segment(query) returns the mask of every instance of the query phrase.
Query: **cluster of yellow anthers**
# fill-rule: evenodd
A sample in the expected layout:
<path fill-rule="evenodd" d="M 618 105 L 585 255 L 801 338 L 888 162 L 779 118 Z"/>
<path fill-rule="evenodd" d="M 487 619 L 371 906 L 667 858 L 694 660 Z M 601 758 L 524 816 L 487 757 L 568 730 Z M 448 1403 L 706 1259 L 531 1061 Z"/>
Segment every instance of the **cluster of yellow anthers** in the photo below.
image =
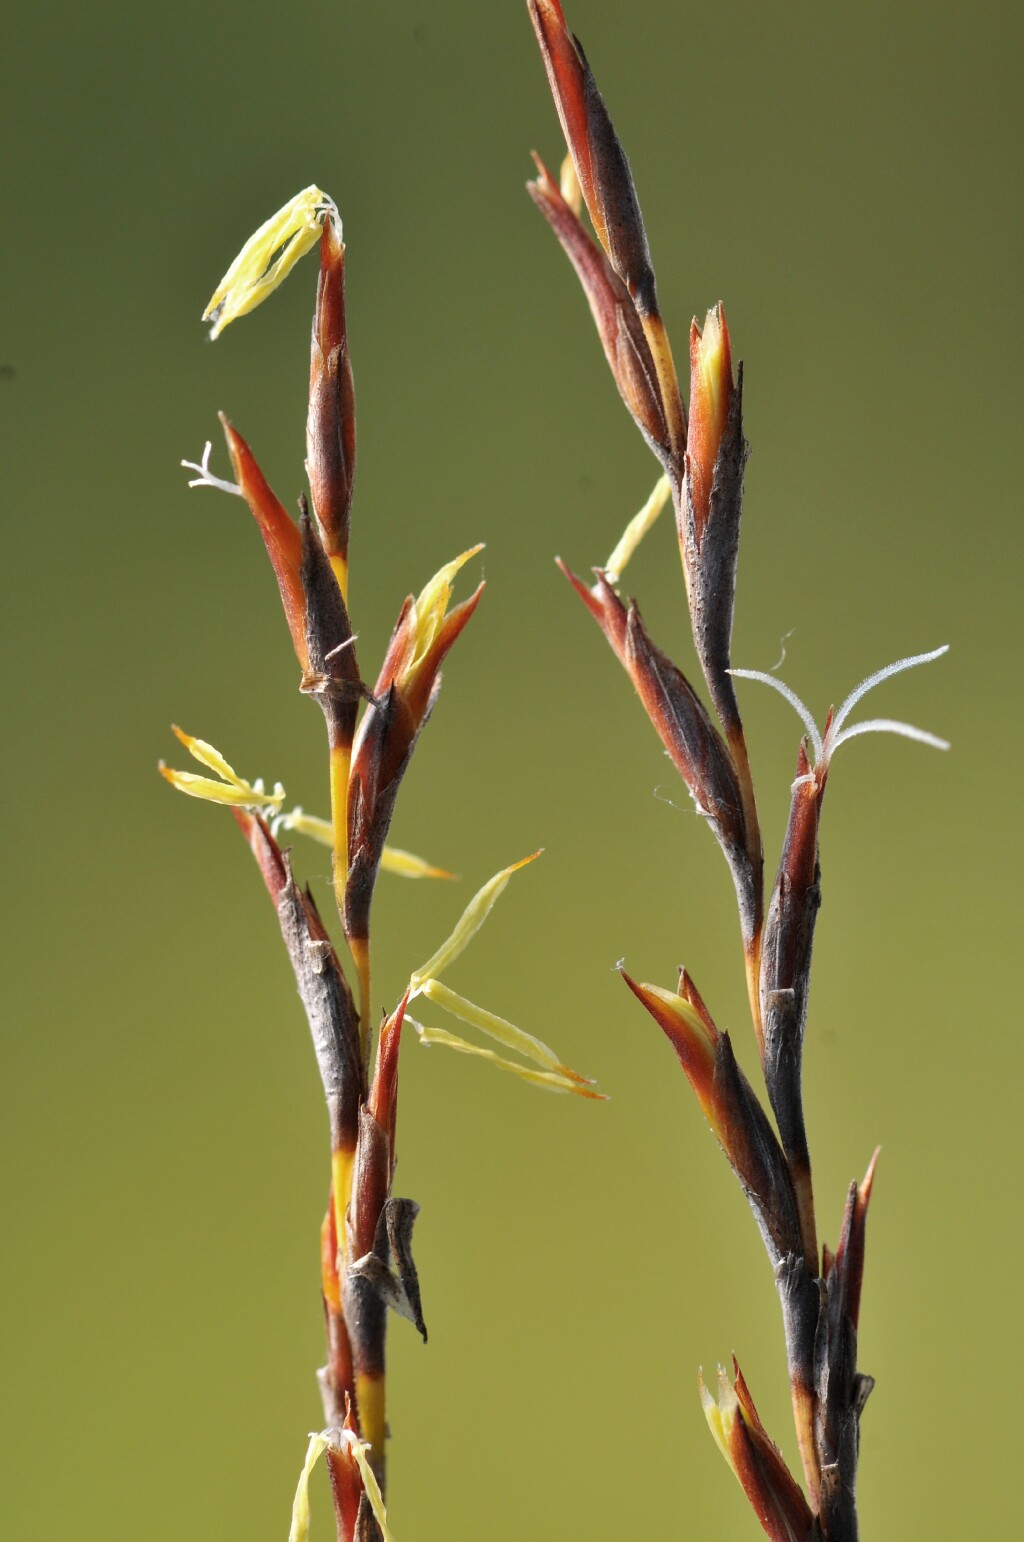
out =
<path fill-rule="evenodd" d="M 426 1027 L 405 1013 L 424 1048 L 437 1043 L 486 1060 L 550 1092 L 573 1092 L 582 1098 L 605 1098 L 605 1093 L 596 1092 L 588 1079 L 563 1064 L 549 1044 L 442 985 L 440 976 L 469 946 L 506 889 L 512 875 L 541 855 L 539 851 L 502 869 L 473 896 L 449 937 L 409 979 L 409 1003 L 420 997 L 533 1063 L 526 1067 L 444 1029 Z M 330 847 L 333 838 L 329 820 L 302 813 L 301 807 L 284 812 L 285 790 L 278 781 L 272 793 L 265 793 L 262 778 L 250 783 L 229 765 L 219 750 L 177 728 L 173 730 L 194 758 L 218 774 L 221 781 L 160 765 L 160 773 L 182 794 L 264 814 L 273 813 L 273 822 L 283 830 L 292 830 Z M 431 865 L 411 852 L 388 846 L 380 867 L 404 877 L 454 877 L 453 873 Z"/>
<path fill-rule="evenodd" d="M 407 989 L 408 1004 L 421 997 L 532 1063 L 524 1066 L 443 1029 L 422 1025 L 406 1011 L 405 1018 L 414 1028 L 423 1047 L 442 1045 L 483 1059 L 543 1089 L 597 1099 L 604 1098 L 585 1077 L 567 1067 L 545 1042 L 451 990 L 439 978 L 467 948 L 506 888 L 512 875 L 538 857 L 539 851 L 497 872 L 473 897 L 451 933 L 428 961 L 411 975 Z M 285 790 L 279 781 L 268 794 L 261 779 L 251 782 L 240 776 L 215 747 L 174 727 L 175 734 L 197 761 L 217 773 L 218 780 L 160 765 L 161 774 L 178 790 L 199 799 L 271 815 L 274 828 L 301 833 L 330 848 L 333 839 L 330 821 L 303 813 L 301 808 L 284 811 Z M 407 851 L 388 847 L 381 867 L 395 874 L 413 878 L 454 878 L 452 874 Z"/>
<path fill-rule="evenodd" d="M 286 794 L 281 782 L 274 783 L 273 792 L 267 793 L 262 779 L 250 782 L 241 777 L 212 745 L 171 725 L 176 736 L 197 762 L 218 774 L 219 781 L 191 772 L 175 770 L 161 763 L 160 772 L 177 790 L 203 800 L 262 813 L 269 818 L 272 833 L 276 835 L 283 831 L 301 834 L 329 848 L 333 848 L 333 832 L 330 820 L 308 814 L 299 805 L 286 812 L 284 805 Z M 407 851 L 391 846 L 385 846 L 380 867 L 386 872 L 410 878 L 455 879 L 454 874 Z"/>

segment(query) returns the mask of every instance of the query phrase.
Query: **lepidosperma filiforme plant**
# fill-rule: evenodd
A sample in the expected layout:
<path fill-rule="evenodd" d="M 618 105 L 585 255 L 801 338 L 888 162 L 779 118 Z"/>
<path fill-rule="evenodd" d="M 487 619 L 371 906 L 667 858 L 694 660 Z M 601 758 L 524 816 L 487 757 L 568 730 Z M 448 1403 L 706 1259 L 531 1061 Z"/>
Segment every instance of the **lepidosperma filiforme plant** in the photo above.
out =
<path fill-rule="evenodd" d="M 423 1044 L 441 1044 L 482 1057 L 548 1090 L 602 1096 L 540 1040 L 459 995 L 440 979 L 465 949 L 522 861 L 497 873 L 474 897 L 437 953 L 410 975 L 406 990 L 375 1027 L 371 969 L 371 907 L 381 867 L 416 879 L 452 876 L 386 844 L 399 785 L 439 692 L 441 664 L 474 612 L 483 588 L 449 610 L 455 575 L 481 548 L 474 548 L 445 565 L 401 610 L 373 687 L 362 679 L 349 614 L 349 528 L 355 460 L 354 394 L 345 323 L 344 248 L 337 208 L 314 186 L 292 199 L 247 242 L 206 309 L 213 337 L 271 293 L 305 252 L 319 243 L 320 265 L 312 332 L 306 459 L 311 509 L 302 496 L 296 523 L 275 496 L 244 439 L 221 418 L 235 481 L 220 479 L 211 472 L 209 443 L 190 483 L 243 497 L 255 518 L 273 569 L 301 673 L 300 689 L 319 703 L 327 726 L 330 819 L 286 808 L 284 788 L 246 780 L 208 743 L 176 730 L 183 745 L 211 776 L 161 768 L 169 781 L 183 792 L 231 807 L 271 895 L 310 1029 L 327 1105 L 330 1145 L 328 1201 L 319 1242 L 328 1363 L 319 1373 L 325 1427 L 312 1437 L 293 1506 L 290 1542 L 303 1542 L 309 1527 L 308 1477 L 322 1454 L 329 1470 L 339 1542 L 389 1542 L 385 1507 L 385 1337 L 389 1309 L 409 1319 L 427 1339 L 410 1242 L 418 1206 L 393 1195 L 399 1052 L 404 1025 L 412 1025 Z M 334 895 L 351 966 L 344 966 L 310 890 L 296 882 L 289 852 L 278 843 L 283 831 L 312 837 L 331 848 Z M 433 1003 L 522 1058 L 516 1060 L 412 1017 L 418 1001 Z"/>
<path fill-rule="evenodd" d="M 564 571 L 625 668 L 660 739 L 725 855 L 736 890 L 750 1008 L 772 1119 L 738 1065 L 731 1044 L 684 969 L 674 990 L 623 978 L 667 1036 L 745 1193 L 764 1239 L 781 1305 L 792 1403 L 804 1480 L 802 1489 L 767 1435 L 738 1367 L 700 1391 L 711 1430 L 768 1535 L 777 1542 L 855 1542 L 858 1533 L 855 1493 L 860 1417 L 873 1381 L 857 1369 L 857 1327 L 874 1157 L 861 1184 L 851 1183 L 834 1250 L 819 1241 L 801 1088 L 801 1070 L 813 935 L 820 900 L 818 838 L 823 796 L 837 748 L 857 734 L 884 729 L 941 747 L 934 735 L 890 720 L 847 721 L 866 692 L 892 674 L 937 657 L 944 649 L 901 660 L 862 682 L 819 730 L 807 709 L 775 675 L 732 669 L 730 654 L 746 446 L 742 421 L 742 369 L 733 375 L 729 333 L 720 304 L 690 328 L 690 406 L 684 404 L 657 299 L 654 273 L 631 171 L 578 40 L 569 33 L 559 0 L 527 0 L 569 153 L 558 182 L 540 162 L 529 192 L 558 237 L 582 283 L 618 390 L 663 470 L 655 490 L 591 585 Z M 734 684 L 737 674 L 772 685 L 796 708 L 804 723 L 785 838 L 775 880 L 767 897 L 754 789 Z M 619 598 L 620 576 L 638 542 L 669 500 L 675 512 L 692 633 L 714 718 L 682 672 L 650 638 L 635 603 Z M 582 224 L 585 206 L 596 240 Z"/>

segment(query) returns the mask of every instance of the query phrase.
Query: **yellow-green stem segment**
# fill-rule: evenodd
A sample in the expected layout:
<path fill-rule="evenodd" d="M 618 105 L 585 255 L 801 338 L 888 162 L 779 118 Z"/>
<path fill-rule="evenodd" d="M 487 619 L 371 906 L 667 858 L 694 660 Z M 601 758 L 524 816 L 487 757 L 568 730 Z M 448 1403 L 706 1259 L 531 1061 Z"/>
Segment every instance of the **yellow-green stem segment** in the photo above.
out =
<path fill-rule="evenodd" d="M 346 1225 L 346 1218 L 351 1196 L 355 1159 L 355 1150 L 348 1147 L 335 1149 L 331 1157 L 332 1189 L 334 1220 L 338 1249 L 344 1263 L 349 1261 L 349 1249 Z"/>
<path fill-rule="evenodd" d="M 371 1033 L 371 963 L 369 938 L 348 938 L 350 952 L 356 969 L 358 982 L 360 1044 L 364 1068 L 368 1068 Z"/>
<path fill-rule="evenodd" d="M 738 780 L 748 856 L 759 870 L 762 863 L 762 850 L 758 816 L 748 755 L 742 727 L 738 719 L 727 728 L 727 737 Z M 762 1063 L 764 1058 L 764 1033 L 760 999 L 761 921 L 759 900 L 756 932 L 752 938 L 744 940 L 748 995 L 755 1034 Z M 761 891 L 761 876 L 759 871 L 757 877 L 759 896 Z"/>
<path fill-rule="evenodd" d="M 799 1450 L 808 1491 L 808 1498 L 812 1510 L 816 1513 L 819 1509 L 821 1477 L 814 1437 L 815 1400 L 813 1390 L 791 1381 L 791 1396 Z"/>
<path fill-rule="evenodd" d="M 332 838 L 332 864 L 333 884 L 340 914 L 344 914 L 345 891 L 348 875 L 348 789 L 351 759 L 351 744 L 333 744 L 330 749 L 330 791 Z"/>
<path fill-rule="evenodd" d="M 687 434 L 686 419 L 669 339 L 662 318 L 656 314 L 641 315 L 641 322 L 651 353 L 659 385 L 669 438 L 669 445 L 681 477 Z"/>
<path fill-rule="evenodd" d="M 812 1177 L 809 1167 L 794 1169 L 792 1162 L 790 1168 L 796 1200 L 805 1260 L 808 1267 L 815 1276 L 819 1271 L 819 1267 Z"/>
<path fill-rule="evenodd" d="M 335 554 L 329 554 L 329 560 L 344 601 L 347 607 L 348 601 L 348 565 L 347 556 Z"/>
<path fill-rule="evenodd" d="M 356 1374 L 356 1395 L 361 1437 L 370 1444 L 369 1458 L 382 1488 L 385 1464 L 386 1418 L 385 1376 L 383 1372 L 368 1373 L 362 1372 Z"/>

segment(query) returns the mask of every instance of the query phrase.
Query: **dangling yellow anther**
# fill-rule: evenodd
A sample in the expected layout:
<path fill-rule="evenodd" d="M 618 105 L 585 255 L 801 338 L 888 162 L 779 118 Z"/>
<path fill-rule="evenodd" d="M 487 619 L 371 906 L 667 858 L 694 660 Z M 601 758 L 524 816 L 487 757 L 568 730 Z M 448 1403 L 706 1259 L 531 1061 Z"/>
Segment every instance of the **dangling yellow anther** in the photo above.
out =
<path fill-rule="evenodd" d="M 324 217 L 329 215 L 340 226 L 338 211 L 332 200 L 315 186 L 309 186 L 293 197 L 249 238 L 222 279 L 203 313 L 203 320 L 211 320 L 210 338 L 214 339 L 234 320 L 252 311 L 280 285 L 296 264 L 318 241 Z"/>
<path fill-rule="evenodd" d="M 216 772 L 221 779 L 217 781 L 194 773 L 174 770 L 161 762 L 159 766 L 160 773 L 178 790 L 190 796 L 230 806 L 267 809 L 277 812 L 284 801 L 285 792 L 280 783 L 276 783 L 272 793 L 266 793 L 261 779 L 251 783 L 239 776 L 219 751 L 207 742 L 186 733 L 173 724 L 172 729 L 178 739 L 199 763 Z"/>
<path fill-rule="evenodd" d="M 617 583 L 641 541 L 653 525 L 670 498 L 671 488 L 667 476 L 662 475 L 658 480 L 651 494 L 643 506 L 629 522 L 621 538 L 607 560 L 604 571 L 609 583 L 613 585 Z"/>
<path fill-rule="evenodd" d="M 409 978 L 414 995 L 426 980 L 435 979 L 459 957 L 485 922 L 491 910 L 506 888 L 512 874 L 533 861 L 541 852 L 537 852 L 501 870 L 485 883 L 469 903 L 451 934 L 429 960 Z"/>

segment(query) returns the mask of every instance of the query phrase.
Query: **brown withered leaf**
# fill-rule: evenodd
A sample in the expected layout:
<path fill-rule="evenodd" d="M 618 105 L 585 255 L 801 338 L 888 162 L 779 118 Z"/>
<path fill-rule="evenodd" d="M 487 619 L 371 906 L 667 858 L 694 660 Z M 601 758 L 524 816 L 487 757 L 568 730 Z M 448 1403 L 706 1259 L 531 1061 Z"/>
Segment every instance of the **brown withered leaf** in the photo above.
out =
<path fill-rule="evenodd" d="M 384 1207 L 377 1228 L 373 1251 L 354 1261 L 349 1272 L 366 1280 L 374 1287 L 384 1304 L 413 1323 L 423 1340 L 427 1343 L 427 1330 L 423 1319 L 418 1277 L 411 1250 L 412 1234 L 419 1207 L 414 1201 L 400 1198 L 389 1198 Z M 389 1258 L 394 1259 L 394 1272 L 388 1265 Z"/>

